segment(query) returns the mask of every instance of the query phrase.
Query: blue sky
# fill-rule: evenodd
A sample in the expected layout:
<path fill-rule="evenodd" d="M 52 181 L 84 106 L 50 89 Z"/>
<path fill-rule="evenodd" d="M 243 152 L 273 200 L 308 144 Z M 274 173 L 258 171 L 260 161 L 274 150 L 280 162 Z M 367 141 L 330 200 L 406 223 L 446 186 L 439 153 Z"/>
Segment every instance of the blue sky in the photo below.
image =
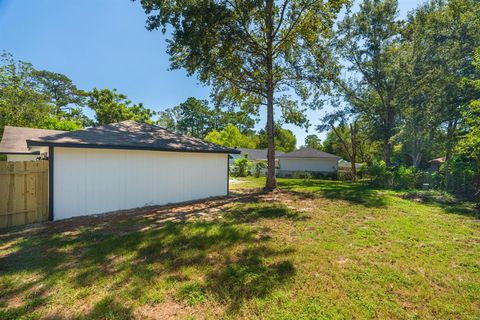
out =
<path fill-rule="evenodd" d="M 210 92 L 208 87 L 203 86 L 193 77 L 187 77 L 183 70 L 169 71 L 169 57 L 165 52 L 166 48 L 165 39 L 161 32 L 150 32 L 145 29 L 145 15 L 139 3 L 126 0 L 0 0 L 0 50 L 5 50 L 13 54 L 16 59 L 31 62 L 36 68 L 62 73 L 70 77 L 79 88 L 89 90 L 93 88 L 115 88 L 135 102 L 142 102 L 147 106 L 157 111 L 174 106 L 192 96 L 208 100 Z M 399 0 L 401 17 L 424 1 L 418 0 Z M 297 145 L 301 146 L 307 133 L 304 129 L 293 126 L 287 126 L 297 137 Z M 309 111 L 308 116 L 313 125 L 317 123 L 323 111 Z M 265 125 L 262 120 L 256 127 L 260 128 Z M 315 133 L 312 125 L 308 133 Z"/>

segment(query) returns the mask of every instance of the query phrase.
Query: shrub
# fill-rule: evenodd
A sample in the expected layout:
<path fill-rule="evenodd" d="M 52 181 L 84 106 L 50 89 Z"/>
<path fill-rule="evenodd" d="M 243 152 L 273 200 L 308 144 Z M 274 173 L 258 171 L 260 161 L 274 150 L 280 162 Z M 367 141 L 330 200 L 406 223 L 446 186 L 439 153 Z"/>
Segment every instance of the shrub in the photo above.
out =
<path fill-rule="evenodd" d="M 244 177 L 248 175 L 249 171 L 250 170 L 248 170 L 251 165 L 251 163 L 248 159 L 246 155 L 245 157 L 236 159 L 234 163 L 236 167 L 235 169 L 234 167 L 234 175 L 240 177 Z"/>
<path fill-rule="evenodd" d="M 305 172 L 303 176 L 303 181 L 305 182 L 309 182 L 313 177 L 312 173 L 308 172 Z"/>
<path fill-rule="evenodd" d="M 458 156 L 454 156 L 440 168 L 440 172 L 444 175 L 444 186 L 447 191 L 466 198 L 477 201 L 480 201 L 480 169 L 476 162 Z M 447 174 L 449 178 L 446 178 Z"/>
<path fill-rule="evenodd" d="M 267 166 L 267 165 L 266 161 L 258 161 L 255 165 L 255 172 L 254 174 L 255 178 L 259 178 L 261 174 L 262 170 L 264 170 Z"/>
<path fill-rule="evenodd" d="M 371 183 L 375 186 L 384 187 L 389 187 L 393 185 L 393 172 L 388 170 L 386 163 L 382 160 L 378 161 L 374 161 L 369 165 L 367 166 L 365 170 L 368 175 L 371 179 Z"/>
<path fill-rule="evenodd" d="M 353 173 L 351 169 L 352 168 L 341 168 L 343 169 L 339 169 L 337 173 L 338 179 L 344 181 L 349 181 L 353 180 Z"/>
<path fill-rule="evenodd" d="M 398 189 L 413 189 L 418 185 L 417 180 L 417 171 L 415 167 L 408 167 L 408 168 L 402 165 L 394 172 L 394 187 Z"/>

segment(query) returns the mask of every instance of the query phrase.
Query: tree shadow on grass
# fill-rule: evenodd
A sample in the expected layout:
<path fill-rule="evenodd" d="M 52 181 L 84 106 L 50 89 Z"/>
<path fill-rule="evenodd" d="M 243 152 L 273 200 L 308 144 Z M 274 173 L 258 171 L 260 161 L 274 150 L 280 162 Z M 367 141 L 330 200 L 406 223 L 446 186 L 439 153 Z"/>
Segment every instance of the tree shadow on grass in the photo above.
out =
<path fill-rule="evenodd" d="M 344 182 L 328 180 L 310 180 L 300 182 L 297 180 L 282 179 L 284 180 L 279 181 L 279 186 L 283 189 L 287 190 L 305 198 L 310 199 L 320 196 L 330 199 L 337 199 L 347 201 L 356 204 L 362 205 L 366 207 L 385 207 L 387 204 L 385 196 L 363 183 L 359 182 Z"/>
<path fill-rule="evenodd" d="M 291 261 L 285 260 L 267 263 L 264 258 L 278 256 L 283 256 L 292 252 L 290 249 L 278 250 L 272 249 L 266 246 L 258 246 L 260 247 L 247 248 L 241 252 L 238 258 L 233 262 L 229 263 L 217 271 L 209 274 L 206 284 L 208 290 L 217 300 L 228 303 L 227 314 L 234 314 L 239 311 L 244 301 L 253 298 L 261 298 L 267 296 L 274 288 L 287 282 L 295 273 L 295 268 Z"/>
<path fill-rule="evenodd" d="M 46 300 L 34 303 L 28 297 L 28 293 L 39 285 L 52 292 L 65 283 L 69 283 L 69 290 L 88 290 L 99 283 L 110 282 L 112 294 L 93 306 L 90 316 L 99 318 L 109 310 L 131 312 L 121 301 L 126 294 L 131 299 L 141 299 L 144 292 L 149 290 L 158 279 L 174 279 L 179 285 L 193 280 L 178 273 L 184 268 L 193 268 L 203 274 L 201 288 L 221 303 L 225 303 L 229 313 L 235 313 L 240 309 L 244 301 L 256 297 L 263 297 L 290 278 L 295 273 L 295 267 L 288 259 L 291 250 L 278 250 L 269 240 L 266 229 L 259 228 L 249 223 L 266 219 L 292 221 L 304 219 L 290 208 L 272 203 L 254 203 L 260 200 L 250 196 L 248 203 L 223 209 L 220 213 L 224 218 L 208 221 L 200 219 L 189 221 L 182 219 L 174 221 L 164 221 L 161 211 L 124 215 L 112 215 L 97 219 L 92 218 L 80 223 L 53 224 L 48 232 L 34 234 L 16 241 L 14 251 L 0 256 L 0 274 L 13 276 L 23 273 L 33 273 L 39 276 L 20 285 L 0 281 L 0 315 L 13 315 L 17 318 L 35 311 L 38 307 L 45 306 Z M 8 307 L 6 301 L 16 297 L 23 299 L 23 304 L 17 308 Z M 199 208 L 189 208 L 182 213 L 187 215 Z M 216 203 L 212 203 L 211 208 L 217 208 Z M 87 296 L 95 292 L 87 291 Z M 209 209 L 204 205 L 201 210 Z"/>
<path fill-rule="evenodd" d="M 228 211 L 225 217 L 233 219 L 238 222 L 244 223 L 248 223 L 257 221 L 261 219 L 287 219 L 290 221 L 304 221 L 308 219 L 308 217 L 301 215 L 294 210 L 284 205 L 277 203 L 271 203 L 267 204 L 248 204 L 235 207 Z"/>
<path fill-rule="evenodd" d="M 455 214 L 462 215 L 475 218 L 480 220 L 480 208 L 476 207 L 473 203 L 466 202 L 464 203 L 450 204 L 436 203 L 435 205 L 439 206 L 440 207 L 446 212 L 451 214 Z"/>
<path fill-rule="evenodd" d="M 410 191 L 403 194 L 400 196 L 404 199 L 410 200 L 441 208 L 446 212 L 452 214 L 462 215 L 475 218 L 480 220 L 480 207 L 472 202 L 459 198 L 447 193 L 433 190 L 427 191 Z"/>
<path fill-rule="evenodd" d="M 79 319 L 105 319 L 126 320 L 134 318 L 133 311 L 132 307 L 128 307 L 123 304 L 118 302 L 113 296 L 106 296 L 96 303 L 88 314 L 80 317 Z"/>

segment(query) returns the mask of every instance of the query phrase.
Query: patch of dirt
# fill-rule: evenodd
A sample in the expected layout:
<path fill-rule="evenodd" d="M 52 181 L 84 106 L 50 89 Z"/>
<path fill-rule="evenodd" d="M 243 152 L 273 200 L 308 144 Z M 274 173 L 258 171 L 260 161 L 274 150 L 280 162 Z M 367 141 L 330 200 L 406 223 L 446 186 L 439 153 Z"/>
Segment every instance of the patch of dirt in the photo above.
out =
<path fill-rule="evenodd" d="M 146 230 L 152 228 L 152 222 L 157 225 L 170 221 L 180 222 L 183 221 L 190 221 L 196 219 L 208 219 L 206 220 L 221 218 L 220 213 L 234 202 L 248 202 L 255 198 L 258 194 L 250 192 L 248 193 L 236 193 L 229 196 L 206 199 L 196 201 L 160 206 L 154 206 L 111 212 L 98 215 L 83 216 L 54 222 L 45 222 L 21 227 L 8 230 L 4 234 L 0 234 L 0 240 L 7 241 L 23 236 L 32 236 L 41 234 L 46 236 L 60 233 L 67 238 L 75 238 L 80 234 L 78 227 L 87 228 L 90 232 L 101 230 L 103 234 L 113 233 L 118 234 L 119 224 L 125 224 L 126 228 L 122 226 L 122 232 L 134 232 L 142 229 Z M 135 219 L 135 223 L 131 223 L 130 219 Z M 4 247 L 8 248 L 10 244 L 6 243 Z"/>
<path fill-rule="evenodd" d="M 23 304 L 23 300 L 21 297 L 17 296 L 13 296 L 8 299 L 4 301 L 7 307 L 10 308 L 20 308 Z"/>
<path fill-rule="evenodd" d="M 350 260 L 347 258 L 343 258 L 339 259 L 336 261 L 337 263 L 343 265 L 341 264 L 345 264 L 349 262 Z"/>
<path fill-rule="evenodd" d="M 140 319 L 164 320 L 173 319 L 177 319 L 182 317 L 186 317 L 187 315 L 191 315 L 192 311 L 190 307 L 182 305 L 172 300 L 170 300 L 161 304 L 155 305 L 144 305 L 135 310 L 135 318 Z"/>
<path fill-rule="evenodd" d="M 4 234 L 0 234 L 0 239 L 5 241 L 12 240 L 20 236 L 32 236 L 40 234 L 47 237 L 57 233 L 68 239 L 78 238 L 81 233 L 100 231 L 104 234 L 126 234 L 139 231 L 145 231 L 158 228 L 168 222 L 184 222 L 198 219 L 210 221 L 224 218 L 222 214 L 227 209 L 239 203 L 278 202 L 288 202 L 288 208 L 307 212 L 315 207 L 314 201 L 305 199 L 300 195 L 285 191 L 279 190 L 269 193 L 250 189 L 248 190 L 236 191 L 227 196 L 169 205 L 138 208 L 113 212 L 97 215 L 79 217 L 53 222 L 46 222 L 11 230 Z M 8 241 L 4 246 L 9 246 Z"/>

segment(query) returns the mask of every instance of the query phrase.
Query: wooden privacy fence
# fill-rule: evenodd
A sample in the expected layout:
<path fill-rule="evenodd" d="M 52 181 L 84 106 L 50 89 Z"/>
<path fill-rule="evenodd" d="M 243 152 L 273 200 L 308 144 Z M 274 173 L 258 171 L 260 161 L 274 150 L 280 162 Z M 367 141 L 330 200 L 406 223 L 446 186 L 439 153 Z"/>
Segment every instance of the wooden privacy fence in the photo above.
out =
<path fill-rule="evenodd" d="M 0 228 L 15 226 L 48 220 L 48 161 L 43 160 L 41 161 L 32 161 L 0 162 Z"/>

